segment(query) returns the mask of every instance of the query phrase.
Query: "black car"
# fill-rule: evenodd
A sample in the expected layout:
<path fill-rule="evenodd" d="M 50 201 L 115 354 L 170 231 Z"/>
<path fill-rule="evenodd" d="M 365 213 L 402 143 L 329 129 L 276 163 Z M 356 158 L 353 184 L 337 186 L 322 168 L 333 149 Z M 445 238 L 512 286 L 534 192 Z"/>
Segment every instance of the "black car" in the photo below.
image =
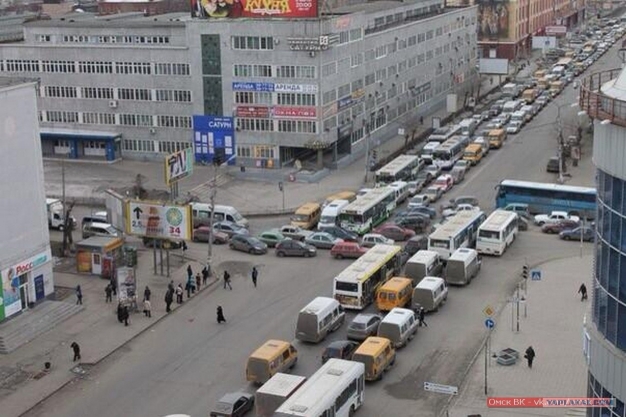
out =
<path fill-rule="evenodd" d="M 313 246 L 302 242 L 297 240 L 290 239 L 286 239 L 276 244 L 275 248 L 276 255 L 280 257 L 289 256 L 294 256 L 311 257 L 316 256 L 316 248 Z"/>
<path fill-rule="evenodd" d="M 428 226 L 431 220 L 426 216 L 416 213 L 399 218 L 395 219 L 394 223 L 399 226 L 416 231 L 417 232 L 424 231 Z"/>
<path fill-rule="evenodd" d="M 326 362 L 332 358 L 348 360 L 351 360 L 353 354 L 359 346 L 359 343 L 351 341 L 345 340 L 339 340 L 331 343 L 325 348 L 322 354 L 322 363 Z"/>
<path fill-rule="evenodd" d="M 411 238 L 407 241 L 404 247 L 404 251 L 406 252 L 411 256 L 418 252 L 420 250 L 426 250 L 428 246 L 428 235 L 422 234 L 417 234 Z"/>
<path fill-rule="evenodd" d="M 251 394 L 243 392 L 235 392 L 224 395 L 216 404 L 214 408 L 210 413 L 210 417 L 241 417 L 253 409 L 255 399 L 254 394 Z"/>
<path fill-rule="evenodd" d="M 332 226 L 323 229 L 323 231 L 328 233 L 336 238 L 341 239 L 345 241 L 352 241 L 356 242 L 359 240 L 359 236 L 356 233 L 349 231 L 337 226 Z"/>

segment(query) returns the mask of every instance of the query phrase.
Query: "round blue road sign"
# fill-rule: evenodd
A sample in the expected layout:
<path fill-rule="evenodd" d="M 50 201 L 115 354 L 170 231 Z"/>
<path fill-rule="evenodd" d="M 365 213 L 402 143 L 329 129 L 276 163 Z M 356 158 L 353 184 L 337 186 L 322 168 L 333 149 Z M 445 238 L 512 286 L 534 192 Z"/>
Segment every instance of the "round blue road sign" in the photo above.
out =
<path fill-rule="evenodd" d="M 491 318 L 487 318 L 485 321 L 485 326 L 489 329 L 493 329 L 495 326 L 495 321 L 492 319 Z"/>

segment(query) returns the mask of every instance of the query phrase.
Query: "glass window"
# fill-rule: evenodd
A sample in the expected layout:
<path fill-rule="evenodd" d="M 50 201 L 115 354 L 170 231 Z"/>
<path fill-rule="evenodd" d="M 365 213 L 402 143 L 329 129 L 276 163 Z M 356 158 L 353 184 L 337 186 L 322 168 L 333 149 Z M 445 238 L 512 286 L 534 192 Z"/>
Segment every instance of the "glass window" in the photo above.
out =
<path fill-rule="evenodd" d="M 623 181 L 615 177 L 614 176 L 612 184 L 612 208 L 616 211 L 621 212 L 622 208 L 623 188 Z"/>
<path fill-rule="evenodd" d="M 603 223 L 598 227 L 601 227 L 601 234 L 603 238 L 607 241 L 610 241 L 610 229 L 611 217 L 611 213 L 609 210 L 605 210 L 605 212 L 603 216 Z"/>
<path fill-rule="evenodd" d="M 609 239 L 611 246 L 616 247 L 616 248 L 620 247 L 621 230 L 622 217 L 618 214 L 614 212 L 611 212 L 610 238 Z M 605 218 L 609 216 L 605 216 Z"/>
<path fill-rule="evenodd" d="M 616 344 L 619 349 L 626 350 L 626 306 L 622 304 L 618 304 L 618 318 L 617 331 Z"/>
<path fill-rule="evenodd" d="M 610 175 L 606 174 L 604 176 L 604 190 L 602 198 L 606 204 L 610 207 L 612 206 L 611 198 L 612 190 L 612 178 Z"/>
<path fill-rule="evenodd" d="M 620 261 L 621 255 L 615 250 L 611 248 L 609 256 L 609 263 L 608 286 L 608 293 L 616 297 L 618 296 L 618 285 L 620 266 Z M 624 266 L 626 267 L 626 262 Z"/>
<path fill-rule="evenodd" d="M 600 272 L 598 279 L 600 285 L 605 289 L 607 288 L 608 284 L 609 263 L 609 259 L 610 249 L 607 243 L 603 241 L 601 250 L 602 256 L 602 262 Z"/>
<path fill-rule="evenodd" d="M 595 291 L 598 295 L 596 298 L 597 305 L 596 310 L 597 308 L 597 325 L 598 329 L 602 334 L 606 334 L 607 316 L 607 300 L 608 296 L 604 289 L 600 287 Z"/>

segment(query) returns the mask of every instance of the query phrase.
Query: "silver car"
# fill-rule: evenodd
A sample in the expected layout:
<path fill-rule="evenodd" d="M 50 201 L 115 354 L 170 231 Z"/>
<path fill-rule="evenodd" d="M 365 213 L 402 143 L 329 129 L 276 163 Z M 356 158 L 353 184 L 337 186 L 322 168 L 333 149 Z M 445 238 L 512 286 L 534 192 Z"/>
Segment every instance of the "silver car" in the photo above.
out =
<path fill-rule="evenodd" d="M 362 313 L 356 316 L 348 326 L 347 334 L 347 338 L 351 340 L 357 340 L 361 341 L 366 339 L 371 336 L 376 336 L 382 317 L 376 314 Z"/>

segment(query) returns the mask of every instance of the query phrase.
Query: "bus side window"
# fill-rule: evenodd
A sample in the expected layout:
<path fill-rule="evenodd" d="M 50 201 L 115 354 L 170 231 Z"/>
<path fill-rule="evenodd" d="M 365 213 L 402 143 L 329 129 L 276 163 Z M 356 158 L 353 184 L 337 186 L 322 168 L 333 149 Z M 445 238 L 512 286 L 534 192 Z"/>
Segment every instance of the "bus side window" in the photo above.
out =
<path fill-rule="evenodd" d="M 283 353 L 283 361 L 287 360 L 288 359 L 290 355 L 290 351 L 289 350 L 285 350 Z"/>
<path fill-rule="evenodd" d="M 235 222 L 234 218 L 230 215 L 227 215 L 226 218 L 228 221 Z"/>

